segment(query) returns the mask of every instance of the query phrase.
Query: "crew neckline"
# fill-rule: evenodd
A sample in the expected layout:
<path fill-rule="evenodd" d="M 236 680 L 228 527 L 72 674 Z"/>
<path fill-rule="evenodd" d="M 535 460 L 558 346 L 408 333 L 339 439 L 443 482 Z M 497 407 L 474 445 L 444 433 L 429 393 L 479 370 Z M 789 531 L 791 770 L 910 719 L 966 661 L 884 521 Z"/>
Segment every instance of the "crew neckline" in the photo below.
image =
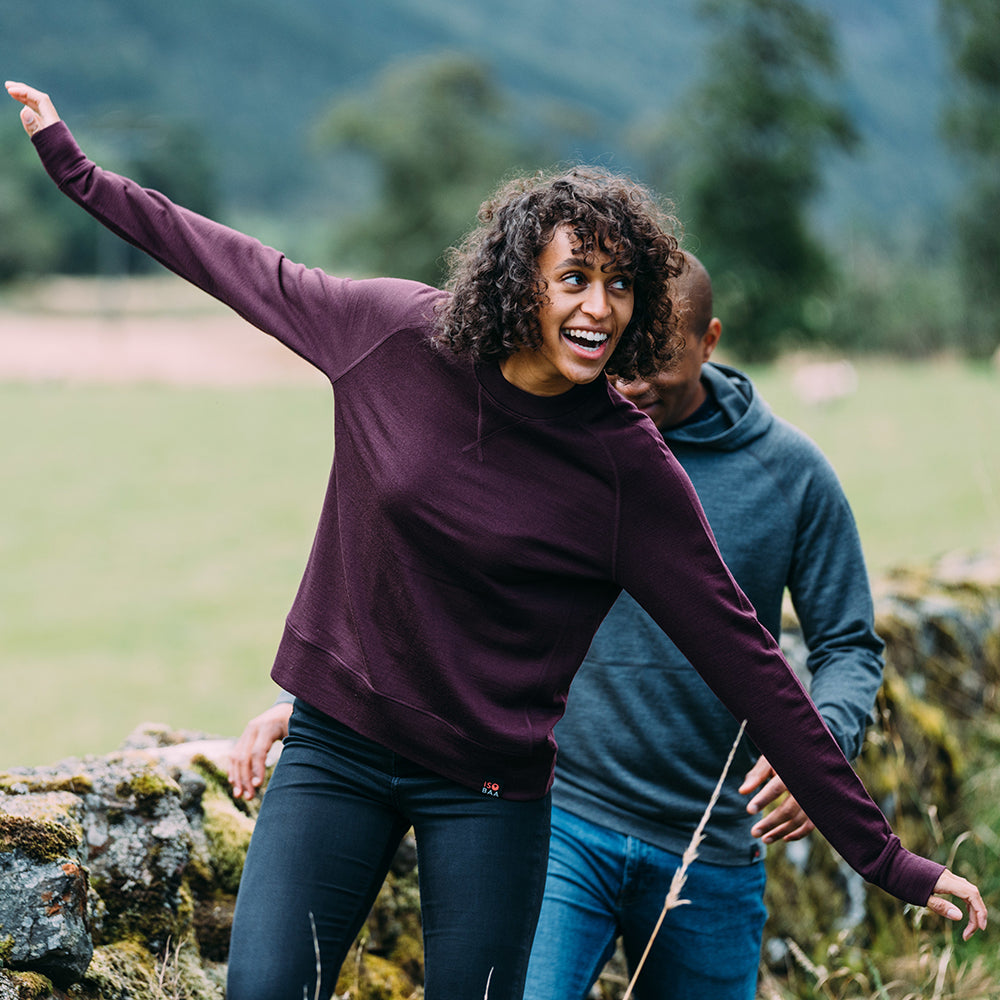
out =
<path fill-rule="evenodd" d="M 499 405 L 524 417 L 542 419 L 563 416 L 589 405 L 596 405 L 598 400 L 607 396 L 606 381 L 603 375 L 589 383 L 574 385 L 565 392 L 551 396 L 536 395 L 519 388 L 505 378 L 497 362 L 475 364 L 476 376 L 480 384 Z"/>

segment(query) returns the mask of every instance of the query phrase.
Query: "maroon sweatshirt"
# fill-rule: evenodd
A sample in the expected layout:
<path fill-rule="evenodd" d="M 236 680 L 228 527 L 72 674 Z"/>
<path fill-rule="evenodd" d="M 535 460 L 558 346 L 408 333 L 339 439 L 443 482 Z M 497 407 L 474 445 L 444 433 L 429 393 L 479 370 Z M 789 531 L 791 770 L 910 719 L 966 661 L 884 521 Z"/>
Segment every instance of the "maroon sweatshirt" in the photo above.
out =
<path fill-rule="evenodd" d="M 61 122 L 35 134 L 34 141 L 48 172 L 64 192 L 115 232 L 291 348 L 327 375 L 334 389 L 336 455 L 312 550 L 271 671 L 277 684 L 365 736 L 463 785 L 517 799 L 539 798 L 551 785 L 556 747 L 552 735 L 572 679 L 600 622 L 622 588 L 630 592 L 672 639 L 737 719 L 748 718 L 748 733 L 825 836 L 863 877 L 909 902 L 925 903 L 943 867 L 904 851 L 724 564 L 690 482 L 649 420 L 600 380 L 553 397 L 533 396 L 507 383 L 496 364 L 475 366 L 432 347 L 433 309 L 444 293 L 421 284 L 391 279 L 348 281 L 299 265 L 247 236 L 173 205 L 165 197 L 97 167 L 84 156 Z"/>

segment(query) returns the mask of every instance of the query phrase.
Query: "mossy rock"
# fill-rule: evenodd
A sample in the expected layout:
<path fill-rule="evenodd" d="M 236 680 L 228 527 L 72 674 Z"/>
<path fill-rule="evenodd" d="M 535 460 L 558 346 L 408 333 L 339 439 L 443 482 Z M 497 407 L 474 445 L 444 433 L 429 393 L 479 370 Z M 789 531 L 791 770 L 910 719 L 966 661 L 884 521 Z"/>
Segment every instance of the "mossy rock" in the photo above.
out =
<path fill-rule="evenodd" d="M 80 847 L 80 838 L 64 826 L 53 822 L 41 822 L 20 816 L 0 815 L 0 853 L 19 851 L 37 862 L 52 862 L 78 852 Z"/>
<path fill-rule="evenodd" d="M 0 1000 L 68 1000 L 69 995 L 55 988 L 49 979 L 37 972 L 21 972 L 4 969 L 0 969 Z"/>
<path fill-rule="evenodd" d="M 897 571 L 876 587 L 877 630 L 886 643 L 886 670 L 876 707 L 877 722 L 870 730 L 856 768 L 873 798 L 885 812 L 904 845 L 919 854 L 954 865 L 949 855 L 970 825 L 963 790 L 975 773 L 969 758 L 974 739 L 1000 707 L 1000 551 L 983 557 L 949 557 L 931 568 Z M 838 887 L 838 861 L 820 837 L 812 835 L 808 867 L 790 871 L 784 845 L 768 849 L 768 903 L 771 916 L 764 937 L 777 945 L 764 953 L 788 990 L 782 996 L 818 997 L 817 980 L 808 973 L 808 966 L 838 968 L 838 975 L 870 983 L 870 955 L 929 954 L 927 928 L 937 924 L 922 908 L 905 906 L 877 888 L 862 885 L 865 918 L 850 927 L 837 923 L 848 899 Z M 858 891 L 849 880 L 841 883 L 849 893 Z M 877 995 L 874 984 L 859 996 Z M 925 995 L 917 988 L 906 995 Z"/>
<path fill-rule="evenodd" d="M 211 962 L 222 963 L 228 960 L 232 924 L 235 907 L 235 895 L 220 894 L 212 898 L 196 900 L 194 912 L 194 931 L 203 957 Z"/>
<path fill-rule="evenodd" d="M 217 891 L 234 895 L 237 891 L 255 822 L 235 806 L 231 797 L 209 785 L 202 800 L 203 818 L 203 828 L 209 851 L 209 862 Z"/>
<path fill-rule="evenodd" d="M 126 891 L 99 881 L 95 886 L 108 911 L 100 935 L 95 935 L 95 941 L 105 945 L 121 942 L 136 941 L 157 948 L 162 947 L 175 936 L 190 933 L 193 927 L 194 907 L 189 891 L 183 886 L 178 888 L 175 899 L 166 898 L 164 890 L 160 887 L 137 885 Z"/>
<path fill-rule="evenodd" d="M 197 947 L 191 942 L 166 948 L 157 956 L 137 942 L 121 941 L 97 948 L 86 975 L 73 988 L 72 996 L 81 1000 L 186 1000 L 223 1000 L 223 989 L 202 967 Z"/>
<path fill-rule="evenodd" d="M 85 829 L 90 848 L 89 863 L 92 884 L 105 906 L 105 915 L 97 943 L 107 945 L 119 940 L 139 940 L 157 950 L 169 940 L 183 940 L 190 933 L 193 909 L 190 893 L 182 885 L 191 851 L 191 827 L 181 805 L 181 789 L 169 775 L 140 751 L 109 755 L 93 768 L 94 790 L 84 797 L 87 811 Z"/>
<path fill-rule="evenodd" d="M 208 788 L 214 788 L 230 799 L 237 808 L 248 815 L 255 815 L 258 811 L 263 792 L 266 788 L 266 778 L 273 768 L 265 772 L 265 781 L 259 789 L 255 798 L 251 800 L 237 799 L 233 797 L 227 773 L 218 762 L 209 758 L 203 753 L 192 754 L 191 763 L 192 768 L 202 776 Z"/>
<path fill-rule="evenodd" d="M 422 988 L 397 966 L 389 960 L 367 952 L 359 945 L 353 949 L 342 967 L 335 991 L 338 996 L 347 995 L 353 1000 L 411 1000 L 422 995 Z"/>
<path fill-rule="evenodd" d="M 89 968 L 75 988 L 83 1000 L 96 1000 L 111 997 L 129 1000 L 155 996 L 154 991 L 157 987 L 154 956 L 138 942 L 121 941 L 96 948 Z"/>
<path fill-rule="evenodd" d="M 390 871 L 381 888 L 367 920 L 364 933 L 369 951 L 396 962 L 406 969 L 411 977 L 419 979 L 423 978 L 423 953 L 418 880 L 415 870 L 402 874 Z"/>
<path fill-rule="evenodd" d="M 81 770 L 69 770 L 43 771 L 39 773 L 22 768 L 0 773 L 0 793 L 22 795 L 32 793 L 62 792 L 80 795 L 92 790 L 93 784 L 89 776 Z"/>
<path fill-rule="evenodd" d="M 0 852 L 18 851 L 37 862 L 52 862 L 62 858 L 71 858 L 81 861 L 86 852 L 81 821 L 82 805 L 77 796 L 61 791 L 35 792 L 0 796 Z"/>
<path fill-rule="evenodd" d="M 175 796 L 180 799 L 180 788 L 172 778 L 153 766 L 145 766 L 117 785 L 116 792 L 118 798 L 129 802 L 131 809 L 140 815 L 149 818 L 156 817 L 165 798 Z"/>
<path fill-rule="evenodd" d="M 882 688 L 876 702 L 877 724 L 868 734 L 857 768 L 871 795 L 882 807 L 892 822 L 909 825 L 908 820 L 917 818 L 921 829 L 928 825 L 933 811 L 950 812 L 957 798 L 966 764 L 957 725 L 940 706 L 916 696 L 909 685 L 891 667 L 887 667 Z M 905 841 L 911 850 L 921 851 L 930 845 L 924 833 L 919 842 Z"/>
<path fill-rule="evenodd" d="M 880 582 L 876 628 L 886 642 L 886 661 L 909 683 L 917 696 L 944 708 L 953 719 L 971 719 L 986 711 L 995 711 L 1000 705 L 1000 548 L 996 553 L 954 554 L 925 569 L 898 569 Z"/>
<path fill-rule="evenodd" d="M 179 947 L 167 947 L 157 961 L 158 984 L 163 992 L 153 1000 L 224 1000 L 224 985 L 204 966 L 199 949 L 194 940 L 190 939 Z"/>
<path fill-rule="evenodd" d="M 766 904 L 770 915 L 765 930 L 765 960 L 778 972 L 790 961 L 789 946 L 800 949 L 795 962 L 810 960 L 820 964 L 836 953 L 845 963 L 853 953 L 860 971 L 864 970 L 863 948 L 887 946 L 898 951 L 898 942 L 912 936 L 912 916 L 899 901 L 860 880 L 817 833 L 796 845 L 780 843 L 768 847 Z M 919 854 L 942 860 L 946 836 L 939 817 L 949 816 L 960 824 L 959 794 L 965 761 L 953 720 L 939 707 L 919 698 L 892 667 L 888 667 L 876 705 L 877 724 L 870 730 L 856 767 L 870 794 L 883 809 L 904 845 Z"/>

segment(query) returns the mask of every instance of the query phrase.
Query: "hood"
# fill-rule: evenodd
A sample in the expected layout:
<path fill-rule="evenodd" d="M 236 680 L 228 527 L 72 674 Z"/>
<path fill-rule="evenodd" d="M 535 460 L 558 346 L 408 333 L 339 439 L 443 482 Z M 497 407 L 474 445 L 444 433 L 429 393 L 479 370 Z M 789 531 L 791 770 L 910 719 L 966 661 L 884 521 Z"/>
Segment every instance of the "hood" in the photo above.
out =
<path fill-rule="evenodd" d="M 719 404 L 720 410 L 707 420 L 662 431 L 665 441 L 670 445 L 694 444 L 701 448 L 709 448 L 721 451 L 731 451 L 742 447 L 764 434 L 774 419 L 769 406 L 757 393 L 750 379 L 736 368 L 712 362 L 703 365 L 702 376 Z"/>

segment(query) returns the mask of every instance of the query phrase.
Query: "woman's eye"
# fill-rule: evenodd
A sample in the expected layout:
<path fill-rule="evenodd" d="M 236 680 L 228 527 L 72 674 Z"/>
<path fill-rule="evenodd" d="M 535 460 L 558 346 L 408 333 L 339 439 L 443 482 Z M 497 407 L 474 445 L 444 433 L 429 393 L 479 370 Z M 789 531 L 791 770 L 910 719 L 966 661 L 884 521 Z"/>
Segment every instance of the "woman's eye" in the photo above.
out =
<path fill-rule="evenodd" d="M 584 277 L 578 272 L 570 272 L 564 276 L 564 281 L 573 285 L 581 285 L 585 283 Z"/>
<path fill-rule="evenodd" d="M 632 281 L 627 277 L 623 276 L 615 279 L 611 284 L 612 288 L 618 291 L 628 291 L 632 286 Z"/>

